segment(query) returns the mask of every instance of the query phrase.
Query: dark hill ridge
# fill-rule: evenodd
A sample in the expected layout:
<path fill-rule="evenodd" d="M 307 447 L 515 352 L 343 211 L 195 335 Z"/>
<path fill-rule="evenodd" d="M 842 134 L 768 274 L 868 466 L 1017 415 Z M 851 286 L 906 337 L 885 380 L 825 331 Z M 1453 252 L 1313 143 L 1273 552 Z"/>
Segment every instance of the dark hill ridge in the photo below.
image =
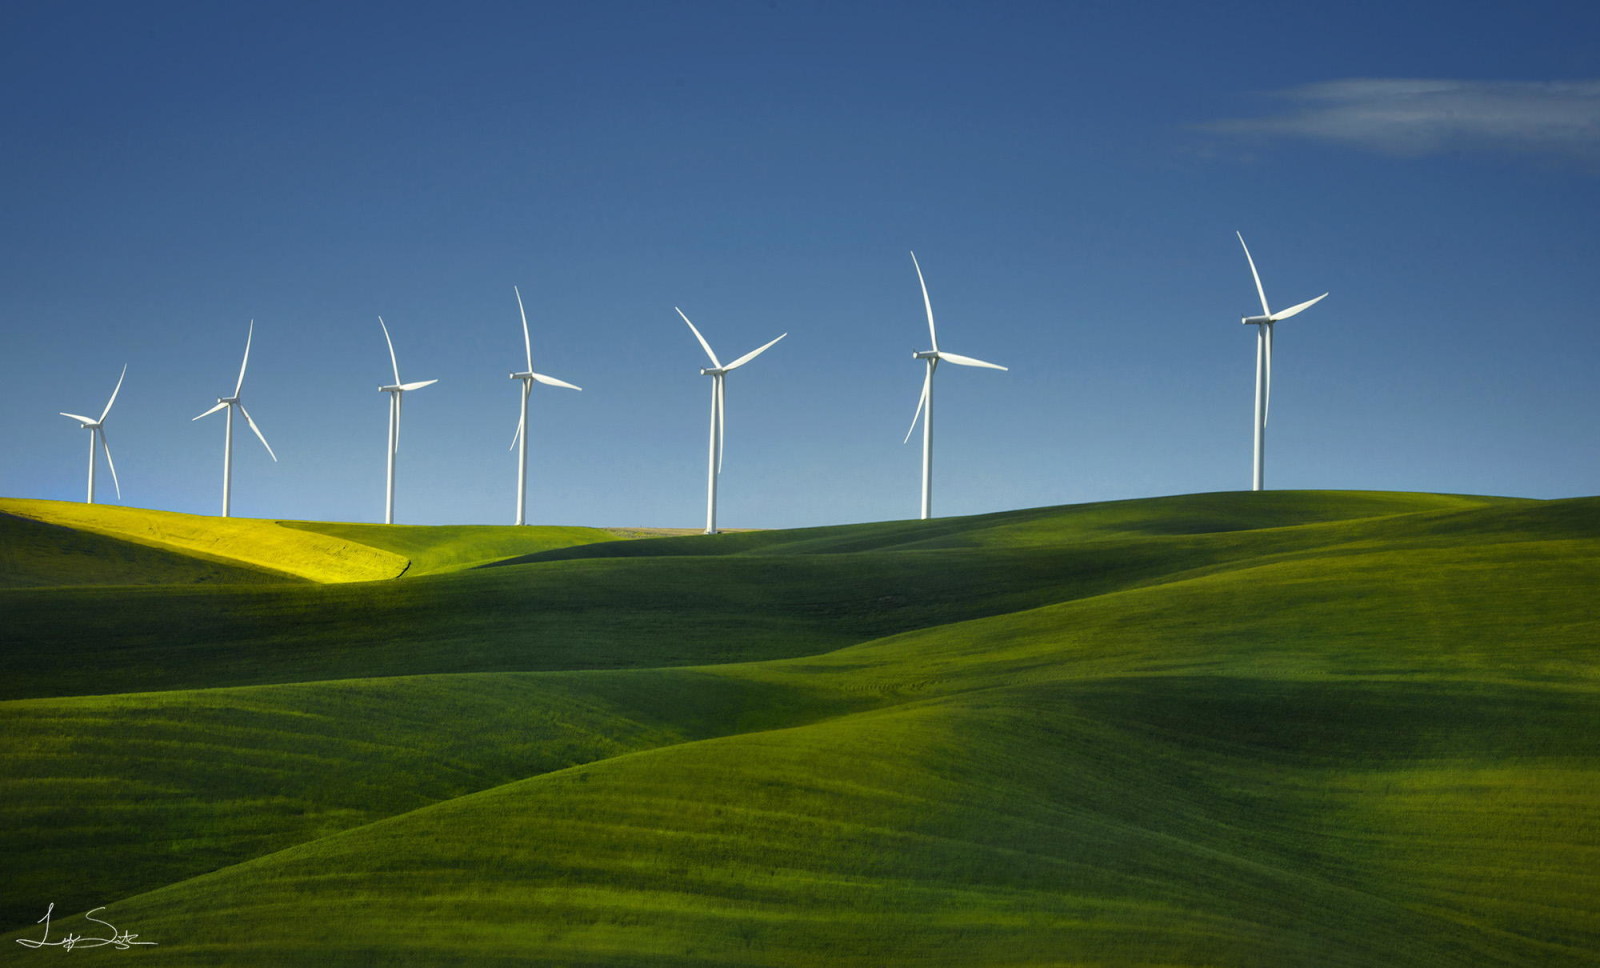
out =
<path fill-rule="evenodd" d="M 1600 709 L 1600 498 L 1543 502 L 1454 496 L 1271 492 L 1193 496 L 916 522 L 584 545 L 541 552 L 514 564 L 387 582 L 254 588 L 66 588 L 0 591 L 0 604 L 29 637 L 18 700 L 1 703 L 4 916 L 23 930 L 55 899 L 61 915 L 106 903 L 112 922 L 162 944 L 136 952 L 147 964 L 924 965 L 1593 965 L 1600 962 L 1600 736 L 1592 728 Z M 161 608 L 172 624 L 117 619 Z"/>
<path fill-rule="evenodd" d="M 779 658 L 814 653 L 903 631 L 1053 604 L 1279 554 L 1324 554 L 1397 528 L 1426 528 L 1424 518 L 1493 513 L 1525 502 L 1448 496 L 1270 492 L 1211 495 L 1012 512 L 955 519 L 587 544 L 515 559 L 507 566 L 395 581 L 251 588 L 63 589 L 4 592 L 13 637 L 20 648 L 16 675 L 0 683 L 0 698 L 287 682 L 364 676 L 680 665 Z M 1241 523 L 1254 512 L 1270 527 L 1245 531 Z M 115 649 L 106 649 L 105 628 L 116 628 Z"/>

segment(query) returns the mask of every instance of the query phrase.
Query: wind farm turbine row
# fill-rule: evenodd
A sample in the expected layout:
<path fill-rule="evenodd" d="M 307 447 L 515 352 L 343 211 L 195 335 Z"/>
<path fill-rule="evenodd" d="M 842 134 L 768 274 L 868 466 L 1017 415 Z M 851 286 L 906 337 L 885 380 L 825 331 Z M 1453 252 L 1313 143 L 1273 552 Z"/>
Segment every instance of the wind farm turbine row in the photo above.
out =
<path fill-rule="evenodd" d="M 920 518 L 932 517 L 934 376 L 939 363 L 1006 371 L 1007 367 L 940 349 L 931 297 L 915 252 L 910 253 L 921 292 L 932 349 L 914 352 L 912 358 L 924 362 L 925 372 L 913 419 L 902 443 L 908 443 L 920 422 L 923 430 L 920 493 Z M 1274 324 L 1299 314 L 1328 296 L 1328 292 L 1275 313 L 1270 308 L 1261 279 L 1243 235 L 1237 232 L 1262 308 L 1262 314 L 1242 317 L 1241 324 L 1257 326 L 1257 342 L 1252 469 L 1252 490 L 1264 489 L 1265 431 L 1270 407 Z M 784 333 L 725 365 L 702 333 L 680 308 L 674 307 L 712 364 L 699 372 L 712 378 L 707 465 L 706 534 L 717 533 L 718 484 L 724 461 L 726 416 L 726 376 L 761 355 L 789 335 Z M 524 370 L 508 373 L 508 378 L 520 382 L 520 414 L 510 449 L 518 451 L 514 524 L 526 524 L 529 435 L 529 402 L 534 383 L 575 390 L 581 387 L 534 370 L 531 334 L 519 287 L 514 287 L 524 341 Z M 402 383 L 394 343 L 386 323 L 379 317 L 395 380 L 377 389 L 389 395 L 389 407 L 384 522 L 394 524 L 397 462 L 404 394 L 437 383 L 436 379 Z M 242 362 L 233 392 L 196 417 L 194 421 L 226 409 L 223 464 L 222 517 L 231 515 L 234 411 L 238 411 L 274 461 L 278 460 L 266 436 L 240 400 L 253 338 L 254 320 L 249 325 Z M 104 427 L 127 373 L 126 364 L 99 419 L 62 412 L 91 432 L 89 456 L 87 502 L 96 503 L 97 450 L 103 452 L 120 500 L 120 490 Z"/>

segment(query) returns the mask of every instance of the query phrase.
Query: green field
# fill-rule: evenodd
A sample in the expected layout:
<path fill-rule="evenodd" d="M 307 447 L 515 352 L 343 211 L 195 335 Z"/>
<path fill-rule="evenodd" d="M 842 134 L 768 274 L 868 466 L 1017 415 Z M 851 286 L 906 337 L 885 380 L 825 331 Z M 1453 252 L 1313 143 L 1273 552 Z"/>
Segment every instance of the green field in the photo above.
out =
<path fill-rule="evenodd" d="M 48 502 L 0 501 L 0 608 L 7 668 L 0 691 L 0 931 L 14 961 L 131 959 L 149 965 L 853 966 L 1600 966 L 1600 497 L 1557 501 L 1357 492 L 1266 492 L 1195 495 L 934 520 L 703 536 L 633 538 L 588 528 L 430 528 L 214 519 Z M 53 901 L 52 938 L 105 935 L 88 910 L 158 947 L 24 951 Z"/>

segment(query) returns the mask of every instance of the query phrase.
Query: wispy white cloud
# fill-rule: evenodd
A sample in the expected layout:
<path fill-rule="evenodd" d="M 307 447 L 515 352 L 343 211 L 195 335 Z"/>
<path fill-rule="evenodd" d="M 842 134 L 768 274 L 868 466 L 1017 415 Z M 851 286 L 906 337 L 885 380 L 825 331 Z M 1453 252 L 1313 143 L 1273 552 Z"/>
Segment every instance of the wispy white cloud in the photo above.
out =
<path fill-rule="evenodd" d="M 1358 78 L 1318 83 L 1271 93 L 1272 99 L 1286 103 L 1288 111 L 1267 117 L 1223 120 L 1200 126 L 1207 130 L 1274 137 L 1293 137 L 1333 142 L 1396 155 L 1419 156 L 1449 151 L 1484 149 L 1600 158 L 1600 80 L 1536 82 Z"/>

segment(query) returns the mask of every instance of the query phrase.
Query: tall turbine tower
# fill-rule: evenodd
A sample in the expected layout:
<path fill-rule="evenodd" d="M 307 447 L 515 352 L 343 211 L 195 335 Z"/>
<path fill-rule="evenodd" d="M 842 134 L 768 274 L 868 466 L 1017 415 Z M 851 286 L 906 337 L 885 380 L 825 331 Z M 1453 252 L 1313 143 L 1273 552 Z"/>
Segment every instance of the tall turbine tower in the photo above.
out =
<path fill-rule="evenodd" d="M 577 390 L 581 388 L 552 377 L 534 372 L 531 354 L 531 342 L 525 310 L 518 289 L 514 285 L 524 336 L 527 367 L 525 371 L 509 374 L 509 378 L 522 381 L 521 404 L 519 424 L 511 446 L 520 448 L 518 462 L 517 497 L 515 525 L 526 525 L 525 513 L 528 439 L 527 421 L 529 396 L 534 382 Z"/>
<path fill-rule="evenodd" d="M 1241 233 L 1236 232 L 1247 258 L 1262 307 L 1262 315 L 1241 318 L 1242 324 L 1258 326 L 1254 423 L 1254 446 L 1252 490 L 1259 491 L 1264 489 L 1264 438 L 1270 404 L 1273 340 L 1273 323 L 1296 315 L 1326 297 L 1326 293 L 1277 313 L 1271 311 L 1258 273 Z"/>
<path fill-rule="evenodd" d="M 674 307 L 688 325 L 713 364 L 711 368 L 702 368 L 700 372 L 713 378 L 712 386 L 708 466 L 708 485 L 706 534 L 716 534 L 716 508 L 718 479 L 722 465 L 725 421 L 725 400 L 724 379 L 726 374 L 750 361 L 785 337 L 785 333 L 725 366 L 721 364 L 706 340 L 683 312 Z"/>
<path fill-rule="evenodd" d="M 400 382 L 397 360 L 387 327 L 380 316 L 380 325 L 383 329 L 394 373 L 394 384 L 379 387 L 379 391 L 390 394 L 385 516 L 385 524 L 393 524 L 395 487 L 395 468 L 400 428 L 403 393 L 437 383 L 437 379 L 404 384 Z"/>
<path fill-rule="evenodd" d="M 86 503 L 95 504 L 96 488 L 96 442 L 104 451 L 108 467 L 112 475 L 118 498 L 120 501 L 120 486 L 107 442 L 103 425 L 113 405 L 125 377 L 127 366 L 125 364 L 112 394 L 98 419 L 60 411 L 60 415 L 79 421 L 82 428 L 91 431 L 88 459 L 88 482 Z"/>
<path fill-rule="evenodd" d="M 275 463 L 275 454 L 259 428 L 240 401 L 240 393 L 247 365 L 253 333 L 253 320 L 251 320 L 244 355 L 235 389 L 231 396 L 217 399 L 216 405 L 191 420 L 196 421 L 225 408 L 227 408 L 225 436 L 222 503 L 222 517 L 229 517 L 231 510 L 231 496 L 233 417 L 234 409 L 238 409 L 251 429 L 261 441 Z"/>
<path fill-rule="evenodd" d="M 932 471 L 932 393 L 934 372 L 938 363 L 944 361 L 959 365 L 1008 370 L 1006 367 L 959 355 L 941 351 L 938 346 L 933 314 L 926 284 L 913 251 L 911 255 L 918 276 L 926 311 L 932 346 L 931 350 L 914 353 L 913 358 L 926 361 L 926 374 L 916 412 L 903 443 L 908 442 L 920 418 L 923 422 L 923 449 L 921 491 L 921 519 L 928 519 L 931 515 Z"/>

